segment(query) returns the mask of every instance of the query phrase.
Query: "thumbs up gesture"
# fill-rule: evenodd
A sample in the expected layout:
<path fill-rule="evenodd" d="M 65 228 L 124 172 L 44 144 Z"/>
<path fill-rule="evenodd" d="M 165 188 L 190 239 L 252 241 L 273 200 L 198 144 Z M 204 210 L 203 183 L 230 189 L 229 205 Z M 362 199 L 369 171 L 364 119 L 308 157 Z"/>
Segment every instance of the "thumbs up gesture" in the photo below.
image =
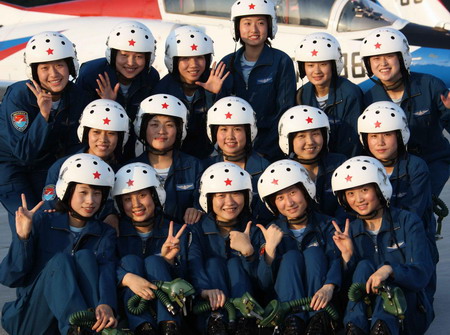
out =
<path fill-rule="evenodd" d="M 253 255 L 254 251 L 250 238 L 250 231 L 252 222 L 250 221 L 249 221 L 244 232 L 235 231 L 231 231 L 229 235 L 230 239 L 230 247 L 235 250 L 241 253 L 244 257 L 248 257 L 252 255 Z"/>

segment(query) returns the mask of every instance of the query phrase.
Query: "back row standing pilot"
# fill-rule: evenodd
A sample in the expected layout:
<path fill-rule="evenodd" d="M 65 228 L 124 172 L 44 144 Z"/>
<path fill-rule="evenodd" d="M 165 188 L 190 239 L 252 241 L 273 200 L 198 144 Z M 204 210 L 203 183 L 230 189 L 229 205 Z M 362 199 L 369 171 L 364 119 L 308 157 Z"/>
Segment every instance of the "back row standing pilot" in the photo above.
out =
<path fill-rule="evenodd" d="M 20 194 L 25 194 L 30 208 L 34 207 L 40 200 L 48 169 L 58 158 L 76 151 L 79 143 L 76 133 L 79 119 L 83 109 L 87 104 L 81 91 L 70 82 L 70 77 L 76 78 L 79 67 L 74 44 L 63 35 L 57 32 L 43 32 L 31 38 L 26 47 L 24 57 L 27 75 L 30 80 L 20 81 L 8 87 L 0 108 L 0 126 L 3 131 L 0 142 L 0 201 L 8 212 L 11 230 L 15 232 L 14 217 L 15 210 L 21 205 Z"/>

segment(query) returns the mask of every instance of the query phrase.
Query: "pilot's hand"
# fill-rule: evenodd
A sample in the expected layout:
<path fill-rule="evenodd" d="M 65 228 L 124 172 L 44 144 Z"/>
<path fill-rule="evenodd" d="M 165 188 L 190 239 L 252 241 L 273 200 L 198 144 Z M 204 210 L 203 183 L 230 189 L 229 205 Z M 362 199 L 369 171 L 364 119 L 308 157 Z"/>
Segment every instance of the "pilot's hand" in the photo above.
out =
<path fill-rule="evenodd" d="M 220 62 L 218 66 L 216 68 L 216 62 L 214 62 L 212 68 L 210 72 L 210 75 L 206 83 L 203 83 L 199 81 L 196 81 L 195 84 L 202 87 L 206 90 L 210 92 L 215 94 L 219 93 L 222 87 L 223 83 L 230 73 L 229 70 L 224 76 L 224 73 L 226 66 L 223 62 Z"/>
<path fill-rule="evenodd" d="M 48 121 L 50 115 L 52 104 L 52 96 L 50 92 L 44 89 L 42 89 L 40 85 L 34 80 L 32 80 L 33 85 L 27 82 L 26 84 L 27 86 L 37 98 L 37 103 L 39 107 L 41 115 L 45 118 L 46 121 Z"/>
<path fill-rule="evenodd" d="M 116 100 L 117 96 L 120 86 L 119 82 L 115 85 L 114 90 L 111 86 L 110 80 L 108 75 L 106 71 L 104 74 L 105 75 L 99 74 L 99 79 L 96 80 L 99 87 L 95 90 L 100 98 L 105 99 Z"/>

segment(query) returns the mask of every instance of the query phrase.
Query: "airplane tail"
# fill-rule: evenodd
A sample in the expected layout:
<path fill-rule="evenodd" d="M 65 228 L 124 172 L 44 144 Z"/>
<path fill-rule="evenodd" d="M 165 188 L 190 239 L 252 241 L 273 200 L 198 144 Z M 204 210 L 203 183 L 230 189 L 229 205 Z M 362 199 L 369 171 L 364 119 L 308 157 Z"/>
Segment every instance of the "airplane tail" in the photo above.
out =
<path fill-rule="evenodd" d="M 4 2 L 0 1 L 0 26 L 7 26 L 21 24 L 27 24 L 41 21 L 58 20 L 62 18 L 66 18 L 73 17 L 68 15 L 54 14 L 45 13 L 28 10 L 24 7 L 14 6 Z"/>

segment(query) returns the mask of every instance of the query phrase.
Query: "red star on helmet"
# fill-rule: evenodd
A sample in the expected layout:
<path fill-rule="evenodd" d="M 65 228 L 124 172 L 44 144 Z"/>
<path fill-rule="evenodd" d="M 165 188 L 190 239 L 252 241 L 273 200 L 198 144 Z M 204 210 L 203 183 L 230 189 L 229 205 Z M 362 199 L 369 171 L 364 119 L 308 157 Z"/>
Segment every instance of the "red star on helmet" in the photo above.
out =
<path fill-rule="evenodd" d="M 351 182 L 352 180 L 352 176 L 348 175 L 347 176 L 345 179 L 347 182 Z"/>
<path fill-rule="evenodd" d="M 381 124 L 379 121 L 376 121 L 374 125 L 375 125 L 375 128 L 380 128 Z"/>
<path fill-rule="evenodd" d="M 255 4 L 251 3 L 249 6 L 249 9 L 255 9 Z"/>
<path fill-rule="evenodd" d="M 198 45 L 193 44 L 191 47 L 191 49 L 192 51 L 197 50 L 198 46 Z"/>
<path fill-rule="evenodd" d="M 163 103 L 162 106 L 163 109 L 166 109 L 170 106 L 166 103 Z"/>
<path fill-rule="evenodd" d="M 134 180 L 129 179 L 127 183 L 128 186 L 134 186 Z"/>
<path fill-rule="evenodd" d="M 136 42 L 137 41 L 135 41 L 132 39 L 128 41 L 129 45 L 130 46 L 134 46 Z"/>
<path fill-rule="evenodd" d="M 46 51 L 48 55 L 53 55 L 53 51 L 55 50 L 50 48 L 46 50 Z"/>
<path fill-rule="evenodd" d="M 375 49 L 380 49 L 381 45 L 381 44 L 377 42 L 374 46 L 375 46 Z"/>
<path fill-rule="evenodd" d="M 106 117 L 107 118 L 103 119 L 103 121 L 105 125 L 109 125 L 111 120 L 110 119 Z"/>
<path fill-rule="evenodd" d="M 304 120 L 306 120 L 308 124 L 313 123 L 313 118 L 309 117 L 306 119 Z"/>
<path fill-rule="evenodd" d="M 317 56 L 318 52 L 318 51 L 314 49 L 312 52 L 311 50 L 312 56 Z"/>
<path fill-rule="evenodd" d="M 93 172 L 94 178 L 95 179 L 100 179 L 101 174 L 97 171 L 94 173 Z"/>
<path fill-rule="evenodd" d="M 277 179 L 273 179 L 272 184 L 277 185 L 278 185 L 278 180 Z"/>
<path fill-rule="evenodd" d="M 232 114 L 229 112 L 226 114 L 225 113 L 226 119 L 231 119 Z"/>
<path fill-rule="evenodd" d="M 228 177 L 224 182 L 225 182 L 225 186 L 231 186 L 232 180 L 231 181 Z"/>

